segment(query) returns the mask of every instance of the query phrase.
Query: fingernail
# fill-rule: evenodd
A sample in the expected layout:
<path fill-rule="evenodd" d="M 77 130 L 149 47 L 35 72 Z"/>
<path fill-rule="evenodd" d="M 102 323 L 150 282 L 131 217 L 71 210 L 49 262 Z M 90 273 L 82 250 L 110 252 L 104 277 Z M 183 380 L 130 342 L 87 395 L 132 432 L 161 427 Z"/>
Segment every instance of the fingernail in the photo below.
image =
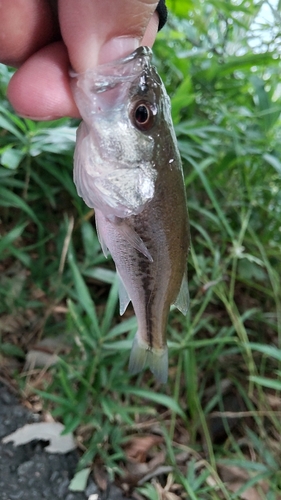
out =
<path fill-rule="evenodd" d="M 105 43 L 101 48 L 99 55 L 98 64 L 103 64 L 115 60 L 119 58 L 124 57 L 134 51 L 138 47 L 140 43 L 139 39 L 123 36 L 117 37 L 110 40 Z"/>

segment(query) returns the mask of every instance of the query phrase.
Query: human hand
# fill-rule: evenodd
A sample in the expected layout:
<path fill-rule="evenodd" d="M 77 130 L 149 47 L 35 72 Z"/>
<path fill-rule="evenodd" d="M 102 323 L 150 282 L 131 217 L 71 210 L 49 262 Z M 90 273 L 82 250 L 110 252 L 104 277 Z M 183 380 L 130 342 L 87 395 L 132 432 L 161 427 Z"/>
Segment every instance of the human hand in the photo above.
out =
<path fill-rule="evenodd" d="M 153 0 L 57 0 L 31 0 L 27 2 L 20 0 L 2 0 L 0 7 L 0 62 L 19 68 L 13 76 L 9 84 L 7 95 L 16 112 L 20 115 L 38 120 L 51 120 L 64 116 L 79 117 L 79 112 L 75 104 L 70 87 L 69 72 L 70 65 L 77 73 L 123 56 L 131 52 L 141 44 L 151 46 L 155 39 L 158 27 L 158 16 L 155 12 L 158 2 Z"/>

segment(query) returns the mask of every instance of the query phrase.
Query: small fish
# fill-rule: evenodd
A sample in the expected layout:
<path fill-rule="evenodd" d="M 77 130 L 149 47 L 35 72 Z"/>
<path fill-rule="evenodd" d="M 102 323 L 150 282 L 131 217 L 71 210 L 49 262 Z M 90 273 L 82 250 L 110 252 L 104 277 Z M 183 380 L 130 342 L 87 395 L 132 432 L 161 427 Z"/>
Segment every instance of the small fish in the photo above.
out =
<path fill-rule="evenodd" d="M 131 299 L 138 322 L 138 330 L 132 347 L 129 368 L 132 373 L 140 372 L 147 361 L 152 372 L 160 383 L 166 382 L 168 375 L 168 355 L 166 341 L 166 328 L 170 307 L 172 303 L 185 315 L 188 308 L 188 291 L 186 269 L 189 244 L 189 227 L 182 167 L 170 113 L 170 101 L 162 81 L 151 64 L 152 52 L 148 47 L 140 47 L 128 56 L 77 75 L 73 81 L 73 93 L 83 120 L 78 129 L 74 161 L 74 180 L 78 193 L 89 207 L 94 208 L 98 235 L 105 256 L 110 252 L 115 263 L 119 279 L 120 314 L 123 314 Z"/>

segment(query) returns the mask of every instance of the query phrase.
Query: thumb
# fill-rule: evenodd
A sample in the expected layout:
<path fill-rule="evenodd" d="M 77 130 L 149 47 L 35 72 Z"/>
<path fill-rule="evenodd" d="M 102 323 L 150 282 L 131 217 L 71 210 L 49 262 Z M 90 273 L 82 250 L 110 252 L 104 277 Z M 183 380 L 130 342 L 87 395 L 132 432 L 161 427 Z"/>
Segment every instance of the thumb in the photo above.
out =
<path fill-rule="evenodd" d="M 156 35 L 158 26 L 158 15 L 153 16 L 158 2 L 151 0 L 83 0 L 59 0 L 59 15 L 62 35 L 64 42 L 67 47 L 71 64 L 75 71 L 82 72 L 97 65 L 119 58 L 135 50 L 140 44 L 146 31 L 145 43 L 152 45 Z"/>

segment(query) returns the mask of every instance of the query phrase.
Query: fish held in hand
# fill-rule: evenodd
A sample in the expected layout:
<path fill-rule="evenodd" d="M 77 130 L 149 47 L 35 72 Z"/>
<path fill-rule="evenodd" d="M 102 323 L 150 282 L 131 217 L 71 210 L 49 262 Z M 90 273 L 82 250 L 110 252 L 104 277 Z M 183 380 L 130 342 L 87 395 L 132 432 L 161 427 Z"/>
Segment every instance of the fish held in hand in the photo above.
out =
<path fill-rule="evenodd" d="M 188 308 L 188 291 L 186 271 L 189 242 L 189 229 L 185 190 L 181 162 L 170 113 L 170 101 L 163 84 L 151 62 L 152 52 L 148 47 L 140 47 L 128 56 L 75 76 L 72 83 L 75 100 L 83 119 L 78 130 L 74 161 L 74 180 L 78 193 L 89 207 L 94 208 L 98 235 L 105 256 L 110 252 L 115 263 L 119 279 L 120 314 L 124 313 L 129 302 L 132 301 L 138 324 L 138 329 L 131 353 L 129 368 L 132 373 L 141 371 L 147 361 L 158 382 L 166 382 L 168 375 L 168 357 L 166 341 L 166 330 L 169 311 L 173 303 L 185 315 Z"/>

